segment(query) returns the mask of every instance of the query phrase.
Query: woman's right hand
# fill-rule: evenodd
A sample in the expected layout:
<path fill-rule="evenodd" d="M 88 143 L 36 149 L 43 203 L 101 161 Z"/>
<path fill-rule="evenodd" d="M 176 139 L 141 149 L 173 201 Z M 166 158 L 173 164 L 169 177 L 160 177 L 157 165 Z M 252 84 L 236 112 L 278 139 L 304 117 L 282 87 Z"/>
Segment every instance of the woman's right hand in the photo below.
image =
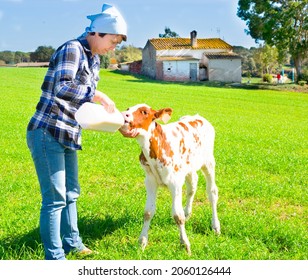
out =
<path fill-rule="evenodd" d="M 125 137 L 130 138 L 134 138 L 138 136 L 139 134 L 139 133 L 136 129 L 128 130 L 127 131 L 124 127 L 120 127 L 122 128 L 119 128 L 119 132 Z"/>

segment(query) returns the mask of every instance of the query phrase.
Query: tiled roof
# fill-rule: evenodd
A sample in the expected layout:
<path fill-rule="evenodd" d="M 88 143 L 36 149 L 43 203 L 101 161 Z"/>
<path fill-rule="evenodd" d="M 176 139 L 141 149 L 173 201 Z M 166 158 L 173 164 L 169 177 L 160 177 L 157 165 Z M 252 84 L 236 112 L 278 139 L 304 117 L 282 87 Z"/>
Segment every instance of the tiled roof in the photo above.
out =
<path fill-rule="evenodd" d="M 150 39 L 150 42 L 154 47 L 156 50 L 175 49 L 173 50 L 180 49 L 232 49 L 232 46 L 227 43 L 219 38 L 199 39 L 197 39 L 197 46 L 192 48 L 191 43 L 191 39 L 189 38 L 157 38 L 155 39 Z"/>
<path fill-rule="evenodd" d="M 236 59 L 234 58 L 240 59 L 241 57 L 241 56 L 235 53 L 231 52 L 220 52 L 218 53 L 205 53 L 204 55 L 209 59 Z"/>

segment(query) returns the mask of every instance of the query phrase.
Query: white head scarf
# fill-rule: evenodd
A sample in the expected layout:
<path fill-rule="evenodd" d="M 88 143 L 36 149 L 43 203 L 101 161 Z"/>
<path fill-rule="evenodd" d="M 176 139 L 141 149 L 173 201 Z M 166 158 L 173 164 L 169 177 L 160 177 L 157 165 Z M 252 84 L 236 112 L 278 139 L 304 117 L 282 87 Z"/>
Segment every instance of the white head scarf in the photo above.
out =
<path fill-rule="evenodd" d="M 82 35 L 83 37 L 89 32 L 94 32 L 110 34 L 116 34 L 123 35 L 123 40 L 126 41 L 127 37 L 127 25 L 124 19 L 118 10 L 113 6 L 109 4 L 103 4 L 102 8 L 102 12 L 98 14 L 92 15 L 87 16 L 87 18 L 91 20 L 91 22 L 90 26 L 86 28 L 86 32 Z"/>

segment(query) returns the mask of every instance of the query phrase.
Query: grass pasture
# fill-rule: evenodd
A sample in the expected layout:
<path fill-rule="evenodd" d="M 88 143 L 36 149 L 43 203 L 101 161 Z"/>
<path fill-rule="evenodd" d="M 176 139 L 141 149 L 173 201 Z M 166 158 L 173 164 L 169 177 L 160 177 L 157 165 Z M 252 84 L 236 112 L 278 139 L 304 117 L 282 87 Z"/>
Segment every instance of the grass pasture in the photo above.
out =
<path fill-rule="evenodd" d="M 221 235 L 217 236 L 210 230 L 211 212 L 205 192 L 205 180 L 200 176 L 191 219 L 185 225 L 191 243 L 192 255 L 188 256 L 179 243 L 179 234 L 171 215 L 171 198 L 167 189 L 161 188 L 158 194 L 157 212 L 153 219 L 149 233 L 149 246 L 143 251 L 139 248 L 138 239 L 142 224 L 145 199 L 144 175 L 138 161 L 139 147 L 134 139 L 126 139 L 119 133 L 112 134 L 99 132 L 83 131 L 83 151 L 79 152 L 80 181 L 82 192 L 78 203 L 79 215 L 79 227 L 84 243 L 96 252 L 90 259 L 105 259 L 166 260 L 170 259 L 219 260 L 265 260 L 308 259 L 308 215 L 307 211 L 308 197 L 307 183 L 308 179 L 308 95 L 303 93 L 220 87 L 210 87 L 196 83 L 164 83 L 103 70 L 98 88 L 107 93 L 116 103 L 119 111 L 138 103 L 146 103 L 156 109 L 172 107 L 174 111 L 171 121 L 177 120 L 182 115 L 199 113 L 210 121 L 216 129 L 215 156 L 217 161 L 216 178 L 219 191 L 218 212 L 221 224 Z M 33 164 L 25 140 L 26 127 L 40 95 L 40 88 L 46 69 L 0 68 L 0 147 L 0 260 L 30 260 L 43 259 L 43 250 L 40 241 L 38 226 L 40 203 L 40 192 Z M 68 259 L 76 259 L 75 255 L 69 255 Z"/>

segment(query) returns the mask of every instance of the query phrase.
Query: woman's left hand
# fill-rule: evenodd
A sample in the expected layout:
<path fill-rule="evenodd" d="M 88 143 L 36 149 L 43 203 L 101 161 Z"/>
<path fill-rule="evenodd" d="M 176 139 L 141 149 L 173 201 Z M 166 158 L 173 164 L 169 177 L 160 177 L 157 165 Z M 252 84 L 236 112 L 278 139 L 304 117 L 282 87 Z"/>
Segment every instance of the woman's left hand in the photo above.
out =
<path fill-rule="evenodd" d="M 96 89 L 95 94 L 93 101 L 96 102 L 100 103 L 106 110 L 109 113 L 113 113 L 115 110 L 115 105 L 114 101 L 110 99 L 107 95 Z"/>

